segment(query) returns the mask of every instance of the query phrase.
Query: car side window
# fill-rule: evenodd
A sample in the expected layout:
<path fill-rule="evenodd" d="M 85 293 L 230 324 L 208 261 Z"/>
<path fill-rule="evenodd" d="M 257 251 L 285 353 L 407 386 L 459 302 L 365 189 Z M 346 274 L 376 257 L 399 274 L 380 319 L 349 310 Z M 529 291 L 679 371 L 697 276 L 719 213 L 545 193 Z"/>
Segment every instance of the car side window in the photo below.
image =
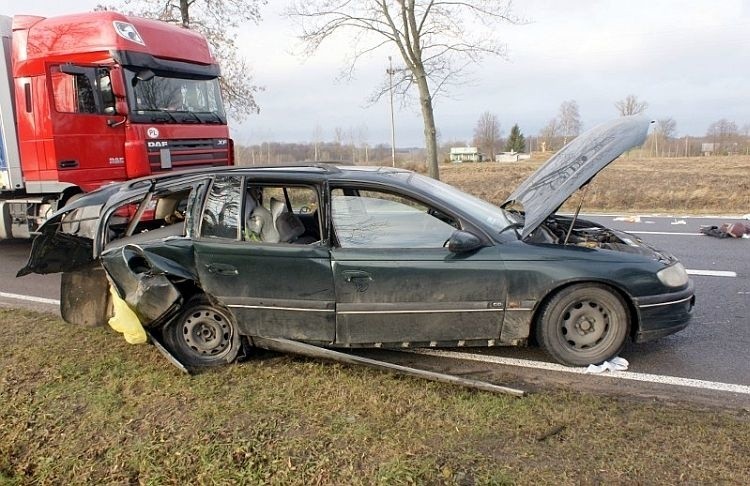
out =
<path fill-rule="evenodd" d="M 217 176 L 214 180 L 206 200 L 201 223 L 200 237 L 209 238 L 221 238 L 238 240 L 240 236 L 240 212 L 242 200 L 242 179 L 234 176 Z"/>
<path fill-rule="evenodd" d="M 438 210 L 406 197 L 391 193 L 372 190 L 337 188 L 332 190 L 332 222 L 341 248 L 363 247 L 370 248 L 438 248 L 443 246 L 445 242 L 459 226 L 458 222 Z"/>
<path fill-rule="evenodd" d="M 310 244 L 319 242 L 321 238 L 321 232 L 318 197 L 317 192 L 312 186 L 282 186 L 270 184 L 258 184 L 250 182 L 246 187 L 244 193 L 243 220 L 243 229 L 242 236 L 245 241 L 269 243 L 279 243 Z"/>

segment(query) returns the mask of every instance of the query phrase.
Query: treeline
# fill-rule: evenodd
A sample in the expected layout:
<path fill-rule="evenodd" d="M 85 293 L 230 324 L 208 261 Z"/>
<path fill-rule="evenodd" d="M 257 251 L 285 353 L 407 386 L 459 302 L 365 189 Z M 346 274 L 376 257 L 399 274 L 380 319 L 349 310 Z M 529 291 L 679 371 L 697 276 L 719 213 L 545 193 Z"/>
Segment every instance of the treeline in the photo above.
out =
<path fill-rule="evenodd" d="M 374 146 L 364 143 L 360 144 L 335 142 L 299 142 L 295 143 L 273 142 L 265 142 L 254 145 L 235 145 L 235 156 L 237 165 L 273 165 L 288 164 L 298 162 L 333 162 L 342 164 L 363 165 L 392 165 L 392 155 L 391 146 L 384 144 L 378 144 Z M 396 162 L 398 166 L 403 166 L 424 161 L 425 153 L 424 148 L 396 148 Z"/>

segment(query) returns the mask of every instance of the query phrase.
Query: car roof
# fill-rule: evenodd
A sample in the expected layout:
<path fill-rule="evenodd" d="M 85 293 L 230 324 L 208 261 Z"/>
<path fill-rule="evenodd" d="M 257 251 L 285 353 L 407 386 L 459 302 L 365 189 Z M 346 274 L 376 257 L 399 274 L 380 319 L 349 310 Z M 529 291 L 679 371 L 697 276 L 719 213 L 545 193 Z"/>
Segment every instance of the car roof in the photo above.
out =
<path fill-rule="evenodd" d="M 333 176 L 337 179 L 346 179 L 350 177 L 368 179 L 378 179 L 380 175 L 412 172 L 405 169 L 375 166 L 349 166 L 338 163 L 306 162 L 300 162 L 291 164 L 281 165 L 246 166 L 213 167 L 173 172 L 134 179 L 124 184 L 123 190 L 140 189 L 145 184 L 150 184 L 154 182 L 161 184 L 172 181 L 177 182 L 203 176 L 236 174 L 237 175 L 265 174 L 308 175 L 316 175 L 323 179 Z"/>

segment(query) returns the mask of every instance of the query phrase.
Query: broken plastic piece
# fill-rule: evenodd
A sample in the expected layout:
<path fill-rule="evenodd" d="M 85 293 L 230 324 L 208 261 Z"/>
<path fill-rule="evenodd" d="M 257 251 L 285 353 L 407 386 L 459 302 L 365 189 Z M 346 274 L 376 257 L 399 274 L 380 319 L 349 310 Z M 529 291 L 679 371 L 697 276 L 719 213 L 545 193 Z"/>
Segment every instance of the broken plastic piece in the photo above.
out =
<path fill-rule="evenodd" d="M 687 224 L 685 220 L 678 220 L 676 219 L 670 223 L 673 225 L 683 225 Z"/>
<path fill-rule="evenodd" d="M 586 368 L 585 373 L 590 374 L 595 374 L 602 373 L 608 371 L 625 371 L 628 369 L 629 363 L 626 359 L 619 357 L 615 357 L 598 365 L 591 364 Z"/>
<path fill-rule="evenodd" d="M 636 215 L 632 216 L 627 216 L 617 217 L 612 220 L 615 221 L 620 221 L 634 223 L 638 223 L 642 222 L 640 216 Z"/>
<path fill-rule="evenodd" d="M 184 373 L 190 375 L 190 370 L 188 369 L 173 355 L 159 342 L 159 340 L 149 333 L 150 343 L 153 344 L 160 353 L 167 358 L 167 360 Z"/>
<path fill-rule="evenodd" d="M 123 299 L 122 300 L 112 286 L 110 292 L 112 298 L 113 310 L 113 315 L 108 321 L 109 325 L 116 331 L 123 334 L 126 341 L 130 344 L 143 344 L 147 342 L 148 338 L 144 329 L 135 313 Z"/>

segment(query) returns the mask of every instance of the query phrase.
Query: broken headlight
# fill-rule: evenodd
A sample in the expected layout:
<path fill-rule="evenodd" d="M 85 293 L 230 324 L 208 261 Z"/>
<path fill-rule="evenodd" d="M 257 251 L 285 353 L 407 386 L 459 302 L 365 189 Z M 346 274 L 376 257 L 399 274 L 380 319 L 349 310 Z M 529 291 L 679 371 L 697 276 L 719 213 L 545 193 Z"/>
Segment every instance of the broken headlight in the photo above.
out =
<path fill-rule="evenodd" d="M 683 265 L 679 262 L 678 262 L 657 272 L 656 275 L 663 284 L 669 287 L 681 287 L 687 284 L 689 280 L 687 272 Z"/>

